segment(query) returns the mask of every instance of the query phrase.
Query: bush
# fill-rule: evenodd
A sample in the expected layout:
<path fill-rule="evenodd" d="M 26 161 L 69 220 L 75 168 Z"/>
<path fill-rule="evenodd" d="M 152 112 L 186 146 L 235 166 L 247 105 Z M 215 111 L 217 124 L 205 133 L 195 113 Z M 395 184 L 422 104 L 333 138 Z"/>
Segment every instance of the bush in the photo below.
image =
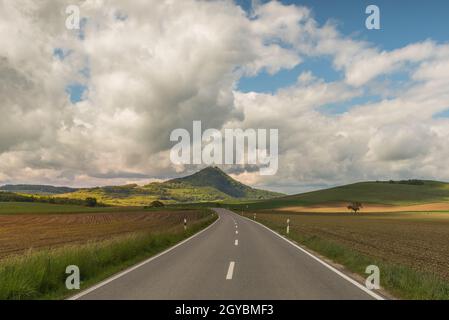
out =
<path fill-rule="evenodd" d="M 86 206 L 91 207 L 95 207 L 97 204 L 97 199 L 92 197 L 89 197 L 85 199 L 85 202 Z"/>
<path fill-rule="evenodd" d="M 153 208 L 158 208 L 166 206 L 164 205 L 165 204 L 160 201 L 156 201 L 158 200 L 151 202 L 150 206 L 148 207 Z"/>

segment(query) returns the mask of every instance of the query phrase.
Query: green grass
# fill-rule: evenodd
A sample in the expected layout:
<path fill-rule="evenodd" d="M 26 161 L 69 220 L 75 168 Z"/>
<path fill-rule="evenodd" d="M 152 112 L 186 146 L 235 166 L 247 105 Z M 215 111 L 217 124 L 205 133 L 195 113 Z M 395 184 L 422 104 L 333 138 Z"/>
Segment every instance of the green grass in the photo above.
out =
<path fill-rule="evenodd" d="M 440 182 L 430 181 L 423 181 L 424 185 L 413 185 L 396 183 L 392 184 L 384 182 L 364 182 L 311 192 L 296 195 L 249 203 L 230 205 L 237 210 L 246 209 L 247 205 L 249 210 L 264 209 L 269 209 L 281 207 L 296 206 L 303 206 L 336 202 L 351 202 L 356 201 L 364 203 L 372 203 L 396 205 L 406 205 L 437 202 L 445 202 L 449 201 L 449 184 Z"/>
<path fill-rule="evenodd" d="M 74 205 L 64 204 L 55 204 L 35 202 L 0 202 L 0 215 L 32 214 L 62 214 L 83 213 L 108 212 L 106 213 L 114 212 L 133 211 L 137 211 L 142 210 L 142 207 L 90 207 Z"/>
<path fill-rule="evenodd" d="M 126 207 L 122 206 L 108 207 L 90 207 L 74 205 L 55 204 L 32 202 L 0 202 L 0 215 L 37 214 L 66 214 L 89 213 L 106 213 L 138 211 L 157 211 L 162 209 L 160 208 L 149 208 L 145 209 L 141 206 L 130 206 Z M 184 209 L 194 209 L 207 208 L 212 207 L 210 203 L 206 205 L 198 204 L 187 205 L 185 204 L 171 205 L 161 208 L 166 211 Z"/>
<path fill-rule="evenodd" d="M 350 271 L 358 274 L 365 278 L 368 276 L 365 272 L 365 268 L 370 265 L 374 265 L 378 266 L 381 272 L 380 276 L 381 286 L 396 297 L 403 299 L 432 300 L 449 300 L 449 284 L 443 279 L 431 273 L 419 272 L 408 267 L 390 263 L 385 261 L 362 254 L 354 250 L 320 237 L 314 236 L 306 236 L 293 232 L 287 236 L 284 226 L 277 225 L 267 220 L 260 219 L 259 214 L 259 221 L 268 227 L 318 253 L 333 261 L 342 265 Z"/>
<path fill-rule="evenodd" d="M 38 251 L 29 251 L 27 254 L 6 259 L 0 262 L 0 300 L 37 299 L 58 299 L 67 297 L 76 293 L 65 288 L 65 280 L 68 275 L 65 274 L 66 267 L 70 265 L 77 265 L 80 269 L 82 283 L 80 289 L 84 289 L 124 269 L 160 252 L 190 236 L 212 223 L 217 218 L 214 214 L 193 225 L 186 232 L 181 228 L 174 231 L 157 234 L 140 233 L 100 242 L 94 242 L 83 245 L 69 246 L 57 249 Z"/>
<path fill-rule="evenodd" d="M 108 212 L 118 210 L 118 208 L 104 207 L 89 207 L 73 205 L 50 204 L 48 203 L 26 202 L 0 202 L 0 214 L 4 215 L 9 214 L 41 214 L 64 213 L 77 213 Z"/>

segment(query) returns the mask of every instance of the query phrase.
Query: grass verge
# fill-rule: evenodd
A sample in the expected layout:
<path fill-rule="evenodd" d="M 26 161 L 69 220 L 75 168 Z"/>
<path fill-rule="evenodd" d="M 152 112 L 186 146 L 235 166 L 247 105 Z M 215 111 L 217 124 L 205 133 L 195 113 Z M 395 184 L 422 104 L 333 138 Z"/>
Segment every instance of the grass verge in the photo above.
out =
<path fill-rule="evenodd" d="M 417 271 L 409 267 L 393 264 L 383 260 L 360 253 L 350 248 L 341 245 L 324 238 L 312 235 L 303 235 L 299 234 L 292 229 L 287 236 L 285 227 L 277 224 L 258 215 L 258 221 L 271 229 L 296 242 L 339 264 L 343 265 L 346 269 L 365 278 L 368 276 L 365 272 L 366 267 L 370 265 L 375 265 L 379 267 L 380 271 L 380 278 L 381 286 L 394 296 L 401 299 L 420 300 L 449 300 L 449 283 L 443 279 L 432 273 L 428 273 Z M 248 214 L 247 218 L 252 218 Z"/>
<path fill-rule="evenodd" d="M 194 224 L 185 232 L 182 227 L 168 232 L 158 234 L 138 233 L 109 240 L 81 245 L 68 246 L 54 249 L 35 251 L 30 251 L 23 255 L 9 258 L 0 261 L 0 300 L 60 299 L 76 294 L 77 292 L 66 290 L 65 281 L 68 276 L 65 272 L 67 266 L 74 265 L 79 266 L 81 277 L 81 290 L 86 289 L 90 286 L 110 276 L 160 252 L 191 236 L 209 225 L 218 218 L 214 213 Z"/>

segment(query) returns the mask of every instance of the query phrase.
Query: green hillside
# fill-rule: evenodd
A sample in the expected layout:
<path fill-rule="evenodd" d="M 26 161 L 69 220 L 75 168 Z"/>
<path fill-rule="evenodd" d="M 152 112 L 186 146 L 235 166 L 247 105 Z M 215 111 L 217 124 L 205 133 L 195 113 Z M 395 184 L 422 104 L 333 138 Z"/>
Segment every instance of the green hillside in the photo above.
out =
<path fill-rule="evenodd" d="M 9 192 L 19 193 L 24 194 L 34 194 L 45 195 L 60 194 L 74 192 L 78 189 L 66 187 L 58 187 L 47 185 L 30 185 L 22 184 L 20 185 L 8 185 L 0 186 L 0 191 Z"/>
<path fill-rule="evenodd" d="M 181 186 L 196 187 L 211 187 L 229 196 L 234 198 L 257 199 L 267 199 L 282 196 L 282 194 L 263 190 L 255 189 L 245 185 L 233 179 L 217 167 L 209 167 L 189 176 L 168 181 L 168 183 Z"/>
<path fill-rule="evenodd" d="M 144 186 L 133 185 L 100 187 L 87 189 L 83 189 L 70 193 L 59 195 L 63 197 L 74 199 L 84 199 L 88 197 L 94 197 L 101 203 L 112 205 L 120 205 L 137 206 L 148 205 L 151 201 L 160 200 L 167 204 L 176 203 L 209 202 L 223 201 L 250 200 L 267 199 L 275 197 L 282 196 L 282 194 L 251 188 L 233 179 L 218 168 L 213 168 L 209 167 L 189 176 L 160 183 L 155 182 Z"/>
<path fill-rule="evenodd" d="M 444 182 L 411 180 L 409 181 L 367 182 L 363 182 L 322 190 L 315 191 L 296 195 L 288 196 L 270 200 L 262 201 L 250 204 L 248 208 L 273 208 L 277 207 L 311 205 L 336 202 L 351 202 L 356 201 L 364 203 L 373 203 L 395 205 L 401 205 L 440 202 L 449 202 L 449 184 Z"/>
<path fill-rule="evenodd" d="M 101 203 L 112 205 L 141 206 L 147 205 L 153 201 L 158 200 L 168 203 L 189 202 L 214 201 L 225 200 L 232 199 L 229 196 L 213 188 L 204 187 L 202 188 L 165 184 L 167 183 L 152 183 L 143 187 L 130 185 L 126 186 L 102 187 L 87 189 L 82 189 L 73 193 L 61 195 L 61 197 L 67 197 L 73 199 L 84 199 L 88 197 L 94 197 Z"/>

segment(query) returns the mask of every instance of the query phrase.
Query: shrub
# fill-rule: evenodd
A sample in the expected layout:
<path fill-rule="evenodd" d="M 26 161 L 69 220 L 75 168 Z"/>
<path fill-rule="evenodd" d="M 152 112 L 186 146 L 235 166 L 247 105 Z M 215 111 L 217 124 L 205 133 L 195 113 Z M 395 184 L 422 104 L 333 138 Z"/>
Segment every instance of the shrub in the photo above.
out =
<path fill-rule="evenodd" d="M 97 204 L 97 199 L 92 197 L 89 197 L 85 199 L 85 202 L 86 206 L 91 207 L 95 207 Z"/>
<path fill-rule="evenodd" d="M 166 206 L 164 205 L 165 204 L 160 201 L 157 200 L 152 202 L 151 203 L 149 207 L 152 208 L 158 208 Z"/>

